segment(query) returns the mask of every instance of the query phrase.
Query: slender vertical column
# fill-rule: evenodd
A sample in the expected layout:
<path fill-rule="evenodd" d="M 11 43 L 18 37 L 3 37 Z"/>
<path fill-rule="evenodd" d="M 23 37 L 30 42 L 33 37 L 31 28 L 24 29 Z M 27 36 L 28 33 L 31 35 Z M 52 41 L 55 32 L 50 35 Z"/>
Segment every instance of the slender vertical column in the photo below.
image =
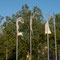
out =
<path fill-rule="evenodd" d="M 31 33 L 31 29 L 30 31 L 30 60 L 32 60 L 32 40 Z"/>
<path fill-rule="evenodd" d="M 32 60 L 32 16 L 30 16 L 30 60 Z"/>
<path fill-rule="evenodd" d="M 16 60 L 18 60 L 18 36 L 17 34 L 16 41 Z"/>
<path fill-rule="evenodd" d="M 49 34 L 47 34 L 47 41 L 48 53 L 48 60 L 49 60 Z"/>
<path fill-rule="evenodd" d="M 55 20 L 55 16 L 54 19 L 54 30 L 55 42 L 55 50 L 56 60 L 57 60 L 57 47 L 56 36 L 56 27 Z"/>

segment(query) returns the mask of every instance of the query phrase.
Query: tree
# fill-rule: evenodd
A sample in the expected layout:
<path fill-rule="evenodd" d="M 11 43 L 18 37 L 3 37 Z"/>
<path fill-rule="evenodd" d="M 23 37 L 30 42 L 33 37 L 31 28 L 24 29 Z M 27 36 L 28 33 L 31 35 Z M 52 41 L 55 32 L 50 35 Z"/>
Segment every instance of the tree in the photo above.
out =
<path fill-rule="evenodd" d="M 3 34 L 1 38 L 3 40 L 0 41 L 0 45 L 3 47 L 0 47 L 1 48 L 0 53 L 0 59 L 5 60 L 6 56 L 6 47 L 8 50 L 8 60 L 15 60 L 16 54 L 16 22 L 17 18 L 22 17 L 24 20 L 24 24 L 19 24 L 20 28 L 20 32 L 21 31 L 25 32 L 23 34 L 25 35 L 23 37 L 19 36 L 18 40 L 19 38 L 19 53 L 18 51 L 19 55 L 18 53 L 19 59 L 20 60 L 26 60 L 27 52 L 31 53 L 30 52 L 30 36 L 29 38 L 30 34 L 30 18 L 31 14 L 34 15 L 33 22 L 33 26 L 32 24 L 33 29 L 32 40 L 32 49 L 33 55 L 32 56 L 32 60 L 40 60 L 41 59 L 42 60 L 44 58 L 42 56 L 44 55 L 42 54 L 44 51 L 45 46 L 47 46 L 47 40 L 46 36 L 44 32 L 45 28 L 44 30 L 45 26 L 44 28 L 45 24 L 45 20 L 44 22 L 43 17 L 41 9 L 40 10 L 37 6 L 33 8 L 33 11 L 29 10 L 29 7 L 25 4 L 26 5 L 22 6 L 22 10 L 18 11 L 17 13 L 12 15 L 12 17 L 10 17 L 6 16 L 6 22 L 4 22 L 3 26 L 2 24 L 3 28 Z M 54 35 L 52 35 L 54 34 L 50 35 L 50 50 L 51 52 L 54 48 Z M 58 35 L 60 35 L 59 32 L 60 32 L 59 29 L 60 29 L 57 25 L 57 34 Z M 59 42 L 60 37 L 58 36 L 57 35 L 57 39 L 59 45 Z M 59 46 L 58 44 L 58 53 L 60 51 L 60 47 L 59 49 L 60 44 Z M 60 19 L 56 17 L 57 21 L 58 20 Z M 46 53 L 48 51 L 45 51 L 45 55 Z M 50 25 L 51 27 L 51 24 Z"/>

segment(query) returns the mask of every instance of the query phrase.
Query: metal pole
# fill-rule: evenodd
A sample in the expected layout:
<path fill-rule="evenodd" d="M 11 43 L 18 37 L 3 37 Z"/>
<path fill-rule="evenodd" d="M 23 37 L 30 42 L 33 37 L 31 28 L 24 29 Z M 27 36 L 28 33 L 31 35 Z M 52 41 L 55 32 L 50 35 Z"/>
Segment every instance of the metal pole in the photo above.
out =
<path fill-rule="evenodd" d="M 55 42 L 55 50 L 56 60 L 57 60 L 57 47 L 56 36 L 56 27 L 55 20 L 55 16 L 54 19 L 54 30 Z"/>
<path fill-rule="evenodd" d="M 18 34 L 16 36 L 16 60 L 18 60 Z M 16 29 L 17 31 L 18 32 L 18 29 Z M 17 20 L 16 23 L 17 25 Z M 17 27 L 17 26 L 16 25 L 16 27 Z"/>
<path fill-rule="evenodd" d="M 23 23 L 25 22 L 21 21 L 23 18 L 21 17 L 19 17 L 16 22 L 16 24 L 17 30 L 16 28 L 17 32 L 16 41 L 16 60 L 18 60 L 18 37 L 19 35 L 22 36 L 24 35 L 21 33 L 22 34 L 17 34 L 21 32 L 17 31 L 19 30 L 19 27 L 18 22 Z"/>
<path fill-rule="evenodd" d="M 18 60 L 18 36 L 17 34 L 16 41 L 16 60 Z"/>
<path fill-rule="evenodd" d="M 48 60 L 49 60 L 49 37 L 48 30 L 48 26 L 47 28 L 47 41 L 48 53 Z M 48 18 L 47 16 L 48 20 L 48 22 L 51 16 L 48 14 L 47 13 Z"/>
<path fill-rule="evenodd" d="M 30 60 L 32 60 L 32 40 L 31 33 L 31 29 L 30 31 Z"/>
<path fill-rule="evenodd" d="M 48 53 L 48 60 L 49 60 L 49 34 L 47 34 L 47 41 Z"/>
<path fill-rule="evenodd" d="M 48 30 L 48 26 L 47 28 L 47 42 L 48 54 L 48 60 L 49 60 L 49 37 Z"/>
<path fill-rule="evenodd" d="M 30 24 L 30 60 L 32 60 L 32 37 L 31 36 L 32 35 L 32 31 L 31 31 L 31 24 Z M 30 22 L 31 23 L 31 22 Z"/>

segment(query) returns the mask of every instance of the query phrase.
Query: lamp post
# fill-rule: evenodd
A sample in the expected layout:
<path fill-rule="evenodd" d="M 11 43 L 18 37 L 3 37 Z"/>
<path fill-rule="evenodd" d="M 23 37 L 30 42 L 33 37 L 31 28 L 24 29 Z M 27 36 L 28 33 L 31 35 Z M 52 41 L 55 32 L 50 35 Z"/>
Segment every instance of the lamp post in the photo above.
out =
<path fill-rule="evenodd" d="M 47 23 L 45 25 L 45 34 L 47 34 L 47 41 L 48 53 L 48 60 L 49 60 L 49 34 L 51 34 L 51 32 L 49 26 L 49 21 L 51 17 L 48 13 L 47 15 L 47 19 L 48 17 Z"/>
<path fill-rule="evenodd" d="M 32 31 L 33 33 L 32 28 L 32 20 L 34 16 L 35 15 L 31 16 L 30 17 L 30 60 L 32 60 Z"/>
<path fill-rule="evenodd" d="M 17 32 L 16 41 L 16 60 L 18 60 L 18 38 L 19 34 L 21 36 L 23 36 L 23 33 L 21 32 L 19 32 L 19 23 L 18 25 L 19 22 L 23 24 L 24 22 L 23 18 L 21 17 L 19 17 L 16 22 L 16 28 Z"/>
<path fill-rule="evenodd" d="M 56 60 L 57 60 L 57 46 L 56 35 L 56 26 L 55 19 L 55 15 L 53 20 L 54 24 L 54 31 L 55 43 L 55 52 Z"/>

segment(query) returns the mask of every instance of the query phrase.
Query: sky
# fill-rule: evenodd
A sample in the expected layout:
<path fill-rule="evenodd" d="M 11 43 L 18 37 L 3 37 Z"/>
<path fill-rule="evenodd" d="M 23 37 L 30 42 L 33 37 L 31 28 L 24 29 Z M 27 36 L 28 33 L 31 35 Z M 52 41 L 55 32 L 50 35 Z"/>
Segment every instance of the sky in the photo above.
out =
<path fill-rule="evenodd" d="M 50 13 L 51 14 L 56 13 L 54 14 L 59 13 L 60 13 L 60 0 L 0 0 L 0 15 L 5 17 L 8 16 L 12 16 L 12 14 L 16 14 L 17 12 L 21 10 L 22 6 L 23 5 L 27 4 L 28 5 L 30 10 L 32 10 L 34 6 L 38 6 L 42 11 L 44 18 L 45 20 L 46 18 L 46 14 Z"/>

